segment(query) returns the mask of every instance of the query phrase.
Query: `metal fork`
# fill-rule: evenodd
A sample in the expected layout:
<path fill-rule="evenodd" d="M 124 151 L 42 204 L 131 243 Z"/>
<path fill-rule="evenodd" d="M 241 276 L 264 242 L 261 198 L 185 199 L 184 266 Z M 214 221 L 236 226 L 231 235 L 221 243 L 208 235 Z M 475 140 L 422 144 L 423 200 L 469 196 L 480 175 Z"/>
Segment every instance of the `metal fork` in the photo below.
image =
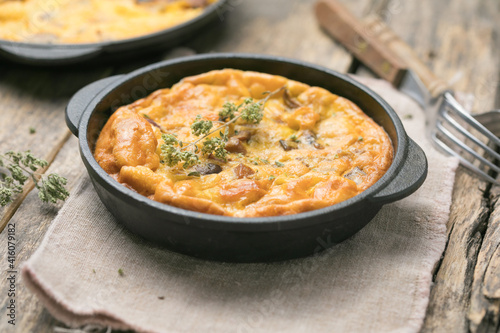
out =
<path fill-rule="evenodd" d="M 497 150 L 500 145 L 500 139 L 490 128 L 497 131 L 500 126 L 500 113 L 496 111 L 492 111 L 474 116 L 472 116 L 459 104 L 450 92 L 445 92 L 442 101 L 438 107 L 437 114 L 434 121 L 434 125 L 430 124 L 428 134 L 431 139 L 437 147 L 443 151 L 460 159 L 462 165 L 489 182 L 500 185 L 500 182 L 493 177 L 500 173 L 500 168 L 498 164 L 500 160 L 500 155 Z"/>
<path fill-rule="evenodd" d="M 436 76 L 418 57 L 415 52 L 382 21 L 375 15 L 360 21 L 336 0 L 321 0 L 316 3 L 316 15 L 320 24 L 326 32 L 330 34 L 353 54 L 357 60 L 365 65 L 379 76 L 389 81 L 397 88 L 417 101 L 426 112 L 427 132 L 429 138 L 440 151 L 459 158 L 462 165 L 483 179 L 499 186 L 500 182 L 495 179 L 496 174 L 500 174 L 500 155 L 497 151 L 500 146 L 500 140 L 495 134 L 500 127 L 500 112 L 494 111 L 472 117 L 455 98 L 447 83 Z"/>

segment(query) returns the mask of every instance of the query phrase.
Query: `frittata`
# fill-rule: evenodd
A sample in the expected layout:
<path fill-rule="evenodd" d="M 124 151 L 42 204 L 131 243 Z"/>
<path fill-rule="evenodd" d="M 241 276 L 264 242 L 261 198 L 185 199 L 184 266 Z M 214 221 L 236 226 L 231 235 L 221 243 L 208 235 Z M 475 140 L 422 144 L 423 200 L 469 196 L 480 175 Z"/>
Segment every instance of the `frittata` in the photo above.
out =
<path fill-rule="evenodd" d="M 390 167 L 393 157 L 392 143 L 385 131 L 352 102 L 319 87 L 313 87 L 284 77 L 248 71 L 225 69 L 185 78 L 170 88 L 158 90 L 147 97 L 120 108 L 111 116 L 102 130 L 96 144 L 95 157 L 102 168 L 119 182 L 150 199 L 181 208 L 205 213 L 241 217 L 273 216 L 300 213 L 333 205 L 355 196 L 373 185 Z M 227 158 L 222 159 L 202 152 L 201 142 L 189 148 L 185 146 L 200 138 L 193 133 L 191 126 L 196 119 L 204 119 L 224 128 L 209 135 L 213 137 L 226 136 Z M 228 101 L 238 105 L 249 98 L 262 102 L 265 96 L 269 96 L 263 107 L 263 119 L 257 124 L 249 124 L 239 119 L 226 128 L 218 113 Z M 163 163 L 162 148 L 166 132 L 185 144 L 182 149 L 195 151 L 199 157 L 199 163 L 184 169 L 182 161 L 171 167 Z"/>
<path fill-rule="evenodd" d="M 65 44 L 72 43 L 90 43 L 120 40 L 145 35 L 169 28 L 194 18 L 202 13 L 205 7 L 218 0 L 23 0 L 0 0 L 0 39 L 19 42 Z"/>

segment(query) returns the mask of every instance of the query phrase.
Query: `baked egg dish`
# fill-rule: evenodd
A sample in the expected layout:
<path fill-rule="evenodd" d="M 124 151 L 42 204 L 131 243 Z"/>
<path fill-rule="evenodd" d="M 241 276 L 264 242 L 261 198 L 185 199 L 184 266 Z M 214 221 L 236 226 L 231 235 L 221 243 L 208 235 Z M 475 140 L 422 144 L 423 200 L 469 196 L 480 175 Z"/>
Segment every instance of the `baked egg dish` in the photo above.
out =
<path fill-rule="evenodd" d="M 218 0 L 22 0 L 0 0 L 0 39 L 19 42 L 64 44 L 71 43 L 91 43 L 111 41 L 137 37 L 170 28 L 192 19 L 201 14 L 205 8 Z"/>
<path fill-rule="evenodd" d="M 315 87 L 279 76 L 256 72 L 224 69 L 185 78 L 170 88 L 158 90 L 146 97 L 116 110 L 107 121 L 96 142 L 94 157 L 102 168 L 117 181 L 132 190 L 153 200 L 180 208 L 204 213 L 240 217 L 261 217 L 294 214 L 327 207 L 354 197 L 374 184 L 390 167 L 393 157 L 393 147 L 387 133 L 354 103 L 319 87 Z"/>

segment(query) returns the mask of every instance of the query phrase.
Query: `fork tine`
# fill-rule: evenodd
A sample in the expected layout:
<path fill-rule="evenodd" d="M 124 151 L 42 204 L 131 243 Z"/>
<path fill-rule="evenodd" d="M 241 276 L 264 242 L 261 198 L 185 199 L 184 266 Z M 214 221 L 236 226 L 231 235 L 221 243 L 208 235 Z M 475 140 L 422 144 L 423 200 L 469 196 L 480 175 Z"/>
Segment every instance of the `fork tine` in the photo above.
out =
<path fill-rule="evenodd" d="M 437 104 L 438 108 L 437 112 L 432 119 L 433 127 L 430 133 L 430 138 L 440 149 L 449 154 L 458 158 L 463 166 L 487 181 L 500 186 L 500 181 L 495 179 L 493 173 L 500 174 L 500 166 L 496 164 L 500 161 L 500 154 L 486 144 L 462 125 L 462 121 L 483 136 L 489 140 L 489 144 L 493 143 L 497 150 L 500 146 L 500 139 L 487 128 L 493 128 L 490 126 L 486 127 L 473 117 L 458 103 L 450 92 L 444 92 L 441 103 Z M 481 147 L 485 153 L 476 151 L 473 147 Z M 462 139 L 466 138 L 471 141 L 467 143 Z M 460 139 L 454 134 L 460 134 Z M 433 114 L 428 112 L 428 116 Z M 485 157 L 492 158 L 490 160 Z M 478 166 L 475 162 L 479 162 Z"/>
<path fill-rule="evenodd" d="M 475 119 L 459 104 L 451 94 L 447 92 L 445 95 L 445 102 L 449 104 L 450 108 L 455 111 L 455 114 L 459 116 L 470 125 L 492 141 L 495 145 L 500 146 L 500 138 L 499 138 L 488 130 L 488 129 Z"/>
<path fill-rule="evenodd" d="M 500 185 L 500 182 L 470 162 L 457 152 L 449 147 L 447 144 L 437 137 L 436 133 L 433 133 L 431 138 L 436 145 L 450 155 L 457 157 L 461 162 L 462 165 L 487 181 L 492 183 L 496 185 Z"/>
<path fill-rule="evenodd" d="M 447 120 L 449 124 L 459 132 L 465 136 L 470 140 L 489 154 L 496 160 L 500 160 L 500 154 L 495 151 L 487 145 L 481 141 L 475 136 L 473 135 L 457 122 L 451 117 L 450 117 L 449 113 L 445 112 L 444 114 L 443 112 L 443 117 Z"/>
<path fill-rule="evenodd" d="M 500 110 L 492 110 L 490 111 L 473 115 L 474 119 L 478 121 L 490 131 L 495 135 L 498 137 L 500 136 L 500 121 L 497 120 L 500 119 Z"/>
<path fill-rule="evenodd" d="M 470 147 L 464 143 L 464 142 L 459 139 L 439 122 L 438 121 L 436 128 L 438 130 L 442 133 L 456 145 L 458 146 L 477 159 L 484 164 L 485 164 L 496 172 L 499 173 L 500 171 L 500 167 L 497 166 L 487 159 L 480 155 Z"/>

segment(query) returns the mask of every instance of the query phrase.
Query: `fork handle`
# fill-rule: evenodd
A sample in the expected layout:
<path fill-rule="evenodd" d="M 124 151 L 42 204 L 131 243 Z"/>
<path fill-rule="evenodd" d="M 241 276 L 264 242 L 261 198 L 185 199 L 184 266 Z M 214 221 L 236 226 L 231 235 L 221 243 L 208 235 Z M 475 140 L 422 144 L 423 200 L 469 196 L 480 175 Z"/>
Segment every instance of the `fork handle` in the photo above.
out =
<path fill-rule="evenodd" d="M 450 89 L 449 85 L 442 79 L 435 75 L 433 71 L 423 62 L 413 49 L 394 32 L 381 18 L 376 15 L 370 15 L 362 20 L 365 31 L 369 31 L 371 36 L 376 39 L 390 51 L 404 61 L 408 69 L 412 70 L 421 80 L 434 99 L 446 91 Z"/>
<path fill-rule="evenodd" d="M 321 0 L 316 2 L 315 9 L 316 16 L 321 27 L 335 39 L 339 42 L 359 60 L 377 74 L 377 75 L 390 82 L 397 87 L 406 73 L 406 64 L 393 52 L 371 35 L 362 22 L 352 14 L 341 4 L 335 0 Z"/>

